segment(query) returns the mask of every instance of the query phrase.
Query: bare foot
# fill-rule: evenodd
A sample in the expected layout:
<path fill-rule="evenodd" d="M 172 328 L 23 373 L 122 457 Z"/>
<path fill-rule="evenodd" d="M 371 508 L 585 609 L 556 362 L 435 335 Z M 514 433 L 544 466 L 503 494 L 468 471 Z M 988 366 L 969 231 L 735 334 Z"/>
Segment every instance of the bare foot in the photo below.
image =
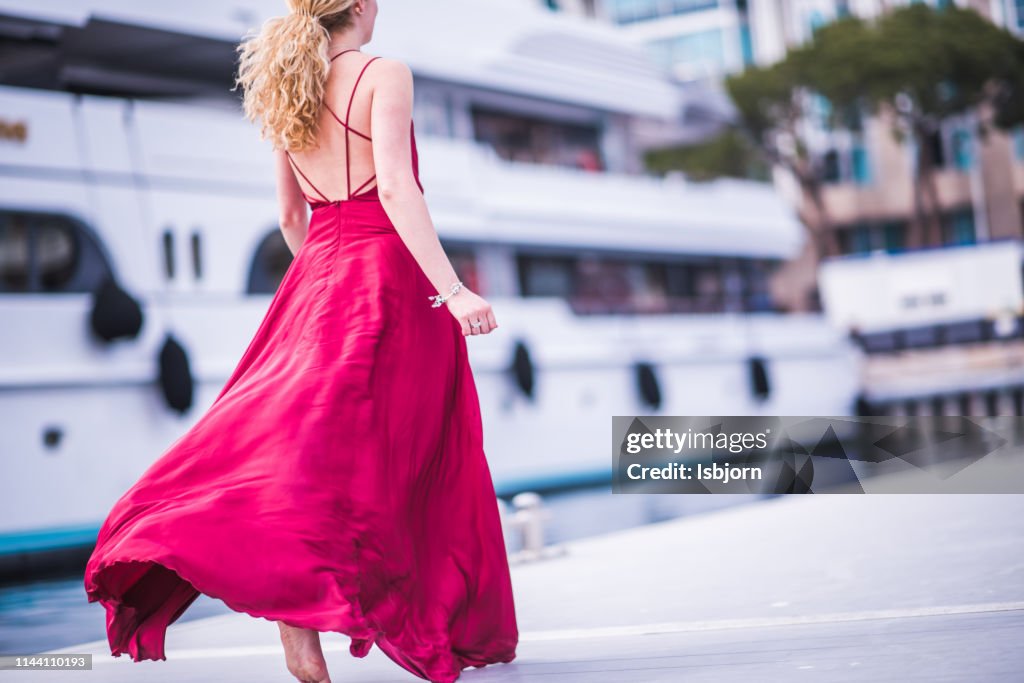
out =
<path fill-rule="evenodd" d="M 288 671 L 302 683 L 331 683 L 326 664 L 322 651 L 319 632 L 309 629 L 294 627 L 279 621 L 281 640 L 285 650 L 286 660 Z"/>

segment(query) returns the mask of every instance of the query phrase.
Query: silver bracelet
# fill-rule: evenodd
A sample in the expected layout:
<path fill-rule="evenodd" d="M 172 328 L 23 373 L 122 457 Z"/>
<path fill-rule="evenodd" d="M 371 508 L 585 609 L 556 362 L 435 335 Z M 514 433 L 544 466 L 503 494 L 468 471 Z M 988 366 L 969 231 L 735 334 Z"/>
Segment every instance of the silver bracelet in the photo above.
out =
<path fill-rule="evenodd" d="M 460 281 L 456 281 L 451 287 L 450 293 L 446 296 L 439 294 L 427 298 L 433 301 L 432 308 L 437 308 L 444 304 L 447 300 L 461 289 L 464 284 Z"/>

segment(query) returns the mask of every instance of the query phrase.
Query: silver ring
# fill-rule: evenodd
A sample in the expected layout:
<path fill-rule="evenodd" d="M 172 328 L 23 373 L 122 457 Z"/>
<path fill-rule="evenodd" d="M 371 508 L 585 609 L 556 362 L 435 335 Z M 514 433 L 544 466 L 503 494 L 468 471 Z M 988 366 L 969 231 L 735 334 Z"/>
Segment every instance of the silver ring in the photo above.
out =
<path fill-rule="evenodd" d="M 482 322 L 478 321 L 473 321 L 475 322 L 470 322 L 470 326 L 474 328 L 478 328 L 482 326 Z"/>

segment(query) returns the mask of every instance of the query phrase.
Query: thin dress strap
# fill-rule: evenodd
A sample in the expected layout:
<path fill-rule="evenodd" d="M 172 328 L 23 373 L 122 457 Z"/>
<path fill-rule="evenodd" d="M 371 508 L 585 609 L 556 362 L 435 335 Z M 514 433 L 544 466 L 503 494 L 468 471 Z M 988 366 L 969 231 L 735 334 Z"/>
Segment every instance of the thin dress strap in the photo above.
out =
<path fill-rule="evenodd" d="M 310 180 L 300 169 L 292 157 L 289 151 L 285 150 L 286 155 L 292 166 L 300 175 L 324 201 L 329 203 L 330 201 Z M 311 198 L 306 195 L 305 192 L 301 192 L 308 201 L 312 203 Z"/>
<path fill-rule="evenodd" d="M 362 77 L 366 70 L 372 62 L 381 57 L 375 56 L 366 62 L 359 74 L 351 91 L 344 122 L 326 102 L 322 102 L 335 120 L 345 128 L 346 165 L 346 174 L 347 200 L 357 195 L 376 178 L 376 174 L 374 174 L 357 188 L 355 195 L 351 192 L 351 185 L 349 132 L 353 133 L 369 141 L 372 140 L 370 136 L 352 128 L 348 123 L 350 116 L 355 94 Z M 332 201 L 323 194 L 301 170 L 287 149 L 286 154 L 292 166 L 326 204 Z M 330 62 L 347 52 L 358 51 L 358 49 L 353 48 L 344 50 L 330 58 Z M 303 192 L 303 196 L 311 203 L 314 201 Z"/>
<path fill-rule="evenodd" d="M 371 137 L 350 127 L 347 122 L 342 120 L 325 101 L 324 105 L 335 120 L 344 127 L 348 128 L 352 132 L 370 141 Z M 348 52 L 358 51 L 358 49 L 353 48 L 342 51 L 330 58 L 330 62 Z M 375 57 L 368 61 L 366 66 L 375 59 L 378 57 Z"/>
<path fill-rule="evenodd" d="M 330 61 L 332 61 L 343 54 L 353 51 L 358 51 L 358 49 L 356 48 L 351 48 L 342 51 L 330 58 Z"/>
<path fill-rule="evenodd" d="M 347 198 L 351 199 L 353 195 L 351 188 L 350 155 L 349 150 L 349 134 L 352 130 L 349 124 L 350 117 L 355 95 L 360 82 L 363 75 L 371 63 L 380 58 L 376 56 L 368 60 L 360 72 L 354 84 L 350 94 L 348 106 L 345 119 L 343 125 L 345 129 L 346 157 L 346 170 Z M 371 177 L 364 182 L 356 191 L 357 194 L 376 178 L 375 172 Z M 371 136 L 361 134 L 369 141 Z"/>

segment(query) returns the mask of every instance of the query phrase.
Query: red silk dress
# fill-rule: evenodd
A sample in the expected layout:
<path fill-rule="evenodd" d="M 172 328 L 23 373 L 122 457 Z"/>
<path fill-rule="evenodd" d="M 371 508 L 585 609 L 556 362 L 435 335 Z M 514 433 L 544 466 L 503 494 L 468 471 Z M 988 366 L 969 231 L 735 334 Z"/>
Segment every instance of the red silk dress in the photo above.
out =
<path fill-rule="evenodd" d="M 428 681 L 454 682 L 463 668 L 514 660 L 518 636 L 509 569 L 493 482 L 484 453 L 480 405 L 460 325 L 445 307 L 432 308 L 430 297 L 436 293 L 387 216 L 374 187 L 339 200 L 307 198 L 312 210 L 307 236 L 285 274 L 253 339 L 209 410 L 159 457 L 114 505 L 101 528 L 83 578 L 88 600 L 104 605 L 111 654 L 129 653 L 133 660 L 164 660 L 165 631 L 201 593 L 220 600 L 233 610 L 295 626 L 348 634 L 352 656 L 365 657 L 374 644 L 401 667 Z M 413 169 L 419 185 L 415 132 L 411 126 Z M 331 112 L 347 133 L 367 138 Z"/>

